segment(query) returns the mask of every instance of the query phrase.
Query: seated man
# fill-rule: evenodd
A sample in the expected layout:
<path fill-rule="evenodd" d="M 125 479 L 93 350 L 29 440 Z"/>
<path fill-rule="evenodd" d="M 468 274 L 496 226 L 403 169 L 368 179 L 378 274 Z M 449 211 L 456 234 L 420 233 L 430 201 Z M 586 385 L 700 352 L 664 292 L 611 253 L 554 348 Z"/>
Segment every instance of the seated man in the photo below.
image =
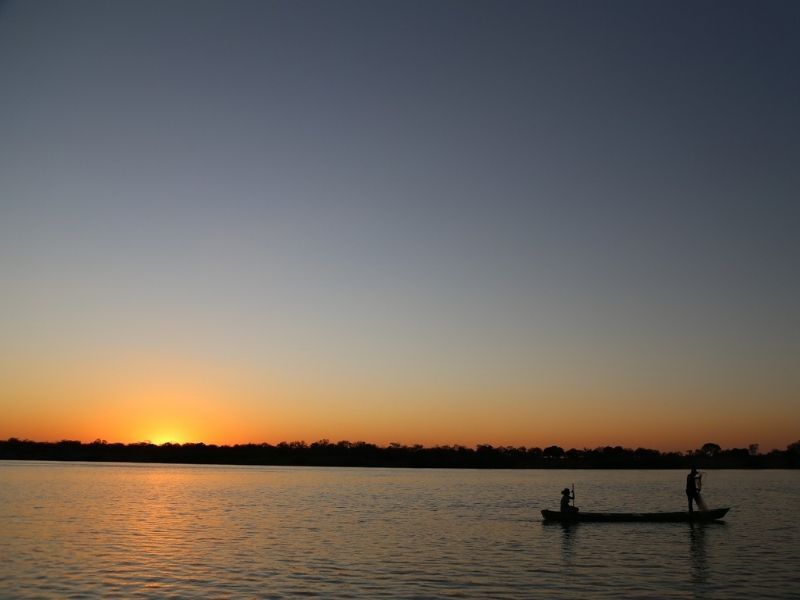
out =
<path fill-rule="evenodd" d="M 569 487 L 562 490 L 561 509 L 561 513 L 568 512 L 578 512 L 578 508 L 570 505 L 570 501 L 574 499 L 574 495 L 571 495 Z"/>

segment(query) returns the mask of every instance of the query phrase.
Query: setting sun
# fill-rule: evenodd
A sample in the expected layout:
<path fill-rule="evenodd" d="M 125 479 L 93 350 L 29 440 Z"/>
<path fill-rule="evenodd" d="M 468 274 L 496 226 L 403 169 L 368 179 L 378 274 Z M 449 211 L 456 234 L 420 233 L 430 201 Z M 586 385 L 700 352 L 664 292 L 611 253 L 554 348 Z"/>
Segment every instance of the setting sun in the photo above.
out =
<path fill-rule="evenodd" d="M 147 439 L 152 443 L 156 445 L 160 445 L 168 443 L 177 444 L 183 444 L 187 441 L 183 435 L 176 433 L 166 432 L 164 433 L 160 433 L 153 435 Z"/>

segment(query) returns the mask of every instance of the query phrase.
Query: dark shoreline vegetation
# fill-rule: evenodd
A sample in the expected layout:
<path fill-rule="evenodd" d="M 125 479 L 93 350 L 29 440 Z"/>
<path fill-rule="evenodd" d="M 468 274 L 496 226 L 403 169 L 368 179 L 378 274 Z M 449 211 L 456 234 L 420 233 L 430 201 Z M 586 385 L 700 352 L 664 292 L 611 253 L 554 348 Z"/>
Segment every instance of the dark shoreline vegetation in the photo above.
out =
<path fill-rule="evenodd" d="M 255 465 L 373 467 L 536 469 L 542 468 L 631 469 L 668 469 L 696 467 L 725 469 L 800 468 L 800 441 L 792 443 L 784 450 L 774 450 L 764 454 L 758 452 L 758 447 L 723 449 L 715 443 L 706 443 L 701 448 L 684 452 L 665 452 L 642 448 L 633 449 L 617 446 L 565 450 L 558 446 L 539 448 L 481 445 L 471 448 L 457 445 L 428 447 L 417 445 L 409 446 L 393 443 L 383 448 L 372 443 L 323 440 L 309 444 L 302 442 L 282 442 L 276 445 L 266 444 L 219 445 L 196 443 L 154 445 L 149 442 L 125 444 L 96 440 L 91 443 L 68 440 L 56 442 L 38 442 L 12 438 L 0 442 L 0 460 L 30 460 Z"/>

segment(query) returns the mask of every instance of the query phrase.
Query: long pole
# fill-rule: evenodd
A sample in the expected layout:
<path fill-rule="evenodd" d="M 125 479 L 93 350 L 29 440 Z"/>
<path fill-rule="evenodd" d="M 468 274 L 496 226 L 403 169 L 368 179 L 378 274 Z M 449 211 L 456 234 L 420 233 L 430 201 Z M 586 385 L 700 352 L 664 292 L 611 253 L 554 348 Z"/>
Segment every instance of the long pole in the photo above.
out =
<path fill-rule="evenodd" d="M 574 483 L 572 483 L 572 502 L 573 508 L 575 505 L 575 496 L 574 487 Z"/>

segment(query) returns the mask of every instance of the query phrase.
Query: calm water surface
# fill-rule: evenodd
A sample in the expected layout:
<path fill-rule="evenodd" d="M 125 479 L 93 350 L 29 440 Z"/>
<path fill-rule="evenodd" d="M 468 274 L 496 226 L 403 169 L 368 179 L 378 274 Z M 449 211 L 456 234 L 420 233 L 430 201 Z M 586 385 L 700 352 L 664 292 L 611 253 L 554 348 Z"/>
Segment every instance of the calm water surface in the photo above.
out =
<path fill-rule="evenodd" d="M 147 597 L 268 598 L 310 596 L 330 597 L 657 598 L 800 598 L 800 530 L 796 519 L 800 505 L 800 473 L 785 471 L 711 471 L 705 481 L 704 496 L 710 506 L 732 506 L 725 524 L 586 523 L 569 526 L 542 524 L 539 509 L 558 506 L 560 489 L 575 482 L 577 504 L 585 510 L 684 510 L 683 471 L 506 471 L 302 468 L 18 462 L 0 462 L 0 598 Z"/>

